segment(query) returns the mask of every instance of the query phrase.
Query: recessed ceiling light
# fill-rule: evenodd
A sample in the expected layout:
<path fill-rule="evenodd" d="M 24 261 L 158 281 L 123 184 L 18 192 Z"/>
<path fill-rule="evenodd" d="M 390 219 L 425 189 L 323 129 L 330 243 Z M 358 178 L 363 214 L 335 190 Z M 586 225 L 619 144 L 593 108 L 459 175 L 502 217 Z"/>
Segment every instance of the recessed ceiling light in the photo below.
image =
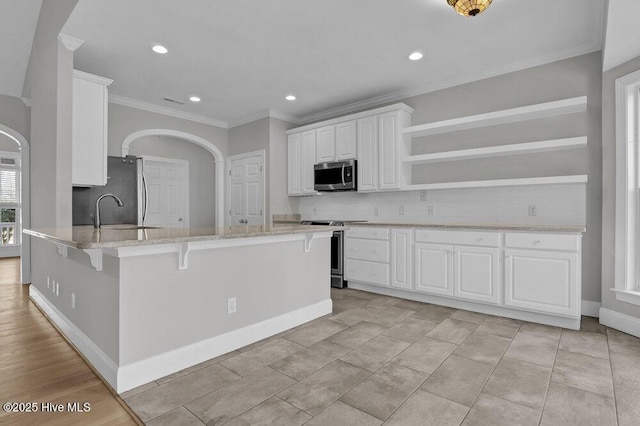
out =
<path fill-rule="evenodd" d="M 168 51 L 168 49 L 161 45 L 157 44 L 152 46 L 152 50 L 157 53 L 160 54 L 166 54 Z"/>
<path fill-rule="evenodd" d="M 409 57 L 410 60 L 415 61 L 419 60 L 423 58 L 423 53 L 419 52 L 420 51 L 415 51 L 410 54 Z"/>
<path fill-rule="evenodd" d="M 188 99 L 192 102 L 200 102 L 201 100 L 201 98 L 197 96 L 192 96 Z"/>
<path fill-rule="evenodd" d="M 289 101 L 293 101 L 296 100 L 296 96 L 292 95 L 288 95 L 284 98 Z"/>

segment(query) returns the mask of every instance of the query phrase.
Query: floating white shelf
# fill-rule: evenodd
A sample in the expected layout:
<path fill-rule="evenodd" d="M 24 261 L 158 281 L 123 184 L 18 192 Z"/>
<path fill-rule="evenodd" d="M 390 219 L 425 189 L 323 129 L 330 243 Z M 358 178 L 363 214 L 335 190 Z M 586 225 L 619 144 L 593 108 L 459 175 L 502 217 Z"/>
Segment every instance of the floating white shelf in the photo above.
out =
<path fill-rule="evenodd" d="M 480 148 L 460 150 L 427 154 L 407 156 L 401 161 L 408 165 L 423 164 L 459 160 L 474 159 L 521 154 L 536 153 L 580 148 L 587 146 L 587 137 L 576 137 L 572 138 L 568 138 L 525 143 L 513 144 Z"/>
<path fill-rule="evenodd" d="M 587 183 L 588 179 L 587 175 L 574 175 L 572 176 L 563 176 L 511 179 L 489 180 L 458 182 L 452 182 L 428 184 L 418 184 L 405 186 L 402 190 L 424 190 L 447 189 L 472 188 L 489 187 L 520 186 L 542 185 L 549 184 L 562 184 Z"/>
<path fill-rule="evenodd" d="M 458 118 L 408 127 L 402 130 L 402 133 L 408 137 L 416 137 L 432 135 L 462 130 L 471 129 L 528 120 L 586 111 L 587 107 L 587 96 L 573 98 L 521 107 Z"/>

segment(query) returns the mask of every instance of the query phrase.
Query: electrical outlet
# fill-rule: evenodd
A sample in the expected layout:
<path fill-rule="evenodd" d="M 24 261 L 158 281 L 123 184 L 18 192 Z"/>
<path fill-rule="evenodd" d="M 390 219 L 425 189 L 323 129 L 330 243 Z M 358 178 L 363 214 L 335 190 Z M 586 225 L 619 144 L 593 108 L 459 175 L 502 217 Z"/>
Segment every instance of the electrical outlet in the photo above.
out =
<path fill-rule="evenodd" d="M 236 301 L 236 297 L 230 297 L 232 298 L 228 298 L 228 314 L 230 314 L 235 313 L 237 308 Z"/>
<path fill-rule="evenodd" d="M 530 204 L 528 208 L 528 215 L 531 216 L 537 216 L 537 208 L 535 204 Z"/>
<path fill-rule="evenodd" d="M 421 191 L 420 194 L 420 200 L 423 201 L 427 201 L 427 192 L 425 191 Z"/>
<path fill-rule="evenodd" d="M 405 214 L 405 207 L 403 206 L 399 206 L 399 215 L 401 215 L 401 216 Z"/>
<path fill-rule="evenodd" d="M 434 206 L 432 205 L 428 205 L 427 208 L 427 215 L 429 216 L 433 216 L 434 214 Z"/>
<path fill-rule="evenodd" d="M 51 277 L 47 276 L 47 288 L 50 289 L 50 284 L 51 286 L 50 282 L 50 278 Z"/>
<path fill-rule="evenodd" d="M 71 292 L 71 308 L 74 309 L 76 308 L 76 297 L 74 292 Z"/>
<path fill-rule="evenodd" d="M 374 207 L 373 212 L 374 216 L 378 216 L 379 214 L 379 209 L 378 207 Z"/>
<path fill-rule="evenodd" d="M 52 293 L 56 294 L 55 293 L 56 285 L 56 281 L 54 280 L 52 280 L 51 284 L 51 289 Z"/>
<path fill-rule="evenodd" d="M 56 287 L 55 292 L 56 296 L 59 296 L 60 287 L 60 283 L 59 282 L 55 282 Z"/>

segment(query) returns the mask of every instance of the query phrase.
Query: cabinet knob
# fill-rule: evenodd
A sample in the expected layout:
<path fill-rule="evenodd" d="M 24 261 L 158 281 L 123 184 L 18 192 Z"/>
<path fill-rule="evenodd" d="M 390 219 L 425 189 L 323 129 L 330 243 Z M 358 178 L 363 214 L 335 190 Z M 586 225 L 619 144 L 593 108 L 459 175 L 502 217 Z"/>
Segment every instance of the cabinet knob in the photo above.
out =
<path fill-rule="evenodd" d="M 482 238 L 478 238 L 477 241 L 480 242 L 484 240 L 484 238 L 480 237 Z"/>
<path fill-rule="evenodd" d="M 535 245 L 539 244 L 543 241 L 539 240 L 536 240 L 532 243 Z"/>

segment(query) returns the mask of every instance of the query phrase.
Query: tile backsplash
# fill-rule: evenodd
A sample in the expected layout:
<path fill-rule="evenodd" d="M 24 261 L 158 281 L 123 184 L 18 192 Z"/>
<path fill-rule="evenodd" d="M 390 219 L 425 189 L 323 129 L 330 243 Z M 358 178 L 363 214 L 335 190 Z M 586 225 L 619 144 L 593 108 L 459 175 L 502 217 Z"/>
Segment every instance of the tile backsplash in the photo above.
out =
<path fill-rule="evenodd" d="M 358 193 L 354 192 L 332 193 L 300 198 L 300 214 L 303 219 L 325 219 L 362 220 L 388 222 L 402 222 L 426 224 L 434 223 L 534 225 L 577 225 L 584 226 L 586 221 L 586 184 L 552 184 L 548 185 L 455 189 L 420 191 L 401 191 L 374 193 Z"/>

